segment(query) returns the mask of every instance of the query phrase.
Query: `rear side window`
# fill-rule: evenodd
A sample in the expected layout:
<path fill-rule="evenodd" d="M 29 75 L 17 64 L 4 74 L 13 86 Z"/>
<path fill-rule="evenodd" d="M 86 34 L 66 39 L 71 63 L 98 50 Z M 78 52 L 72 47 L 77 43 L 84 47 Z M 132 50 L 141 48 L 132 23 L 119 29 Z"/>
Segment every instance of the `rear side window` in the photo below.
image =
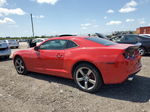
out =
<path fill-rule="evenodd" d="M 137 36 L 135 35 L 125 35 L 124 37 L 126 38 L 124 40 L 129 42 L 133 42 L 138 41 Z"/>
<path fill-rule="evenodd" d="M 88 37 L 90 38 L 86 38 L 86 39 L 100 44 L 108 46 L 113 45 L 114 45 L 118 44 L 111 41 L 105 39 L 92 37 Z"/>
<path fill-rule="evenodd" d="M 126 41 L 133 42 L 137 41 L 137 38 L 135 37 L 131 37 L 129 36 L 125 38 Z"/>
<path fill-rule="evenodd" d="M 79 46 L 72 41 L 68 40 L 66 47 L 68 49 L 69 48 L 73 48 Z"/>

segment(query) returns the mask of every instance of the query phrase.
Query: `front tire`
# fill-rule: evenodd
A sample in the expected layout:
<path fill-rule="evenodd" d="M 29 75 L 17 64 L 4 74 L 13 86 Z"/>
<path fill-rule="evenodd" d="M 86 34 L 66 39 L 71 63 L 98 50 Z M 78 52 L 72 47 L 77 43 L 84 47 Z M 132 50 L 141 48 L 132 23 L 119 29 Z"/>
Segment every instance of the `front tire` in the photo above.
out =
<path fill-rule="evenodd" d="M 26 68 L 25 64 L 22 58 L 20 57 L 16 57 L 14 61 L 14 63 L 16 70 L 18 74 L 26 75 L 28 72 Z"/>
<path fill-rule="evenodd" d="M 100 74 L 98 70 L 92 65 L 87 63 L 84 63 L 79 65 L 75 68 L 73 76 L 74 80 L 79 88 L 80 89 L 86 92 L 88 92 L 92 93 L 98 91 L 102 86 L 103 82 Z"/>

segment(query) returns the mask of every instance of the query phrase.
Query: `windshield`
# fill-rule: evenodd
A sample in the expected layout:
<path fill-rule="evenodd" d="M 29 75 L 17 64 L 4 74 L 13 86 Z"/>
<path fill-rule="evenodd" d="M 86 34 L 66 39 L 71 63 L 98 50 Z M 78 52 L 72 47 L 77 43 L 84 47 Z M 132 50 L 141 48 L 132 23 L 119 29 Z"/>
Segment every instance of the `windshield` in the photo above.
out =
<path fill-rule="evenodd" d="M 92 37 L 88 37 L 90 38 L 86 38 L 86 39 L 100 44 L 108 46 L 112 45 L 116 45 L 117 43 L 104 39 L 100 38 Z"/>

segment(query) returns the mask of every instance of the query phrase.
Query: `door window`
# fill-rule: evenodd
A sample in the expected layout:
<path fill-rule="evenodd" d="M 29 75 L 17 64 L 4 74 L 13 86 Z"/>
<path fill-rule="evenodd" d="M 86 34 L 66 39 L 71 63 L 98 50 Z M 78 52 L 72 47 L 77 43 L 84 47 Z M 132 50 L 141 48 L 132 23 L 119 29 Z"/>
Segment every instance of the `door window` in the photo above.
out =
<path fill-rule="evenodd" d="M 65 48 L 67 41 L 65 40 L 51 40 L 47 41 L 41 45 L 40 46 L 39 48 L 45 50 L 61 50 Z"/>
<path fill-rule="evenodd" d="M 138 40 L 136 36 L 126 36 L 125 39 L 125 41 L 132 42 L 137 42 Z"/>
<path fill-rule="evenodd" d="M 68 49 L 69 48 L 73 48 L 79 46 L 77 44 L 72 41 L 68 40 L 66 47 Z"/>

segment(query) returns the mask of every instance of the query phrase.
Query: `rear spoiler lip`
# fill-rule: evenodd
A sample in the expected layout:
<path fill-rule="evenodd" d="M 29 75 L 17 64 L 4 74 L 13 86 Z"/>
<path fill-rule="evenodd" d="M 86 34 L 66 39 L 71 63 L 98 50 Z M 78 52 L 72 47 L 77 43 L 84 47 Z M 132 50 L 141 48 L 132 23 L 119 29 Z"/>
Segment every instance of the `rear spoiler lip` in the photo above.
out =
<path fill-rule="evenodd" d="M 139 47 L 143 44 L 140 43 L 136 43 L 138 44 L 134 44 L 130 46 L 125 49 L 126 51 L 132 49 L 139 49 Z"/>
<path fill-rule="evenodd" d="M 142 44 L 141 43 L 138 43 L 134 45 L 140 47 Z"/>
<path fill-rule="evenodd" d="M 132 44 L 126 48 L 124 49 L 126 50 L 132 48 L 137 49 L 143 44 L 139 43 L 136 43 L 138 44 Z"/>

